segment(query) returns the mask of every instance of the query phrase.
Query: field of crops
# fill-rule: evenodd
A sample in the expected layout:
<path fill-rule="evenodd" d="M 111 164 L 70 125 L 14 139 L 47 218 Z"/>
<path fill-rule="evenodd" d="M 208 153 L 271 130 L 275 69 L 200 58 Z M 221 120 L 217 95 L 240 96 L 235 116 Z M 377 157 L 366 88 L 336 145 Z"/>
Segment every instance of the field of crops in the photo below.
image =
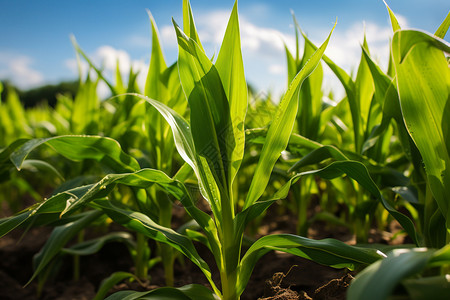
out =
<path fill-rule="evenodd" d="M 13 89 L 6 91 L 6 99 L 0 99 L 0 203 L 3 217 L 0 221 L 0 252 L 4 261 L 0 265 L 1 294 L 9 299 L 66 299 L 67 289 L 74 289 L 74 299 L 275 299 L 450 299 L 450 45 L 443 39 L 450 25 L 450 13 L 434 33 L 401 29 L 393 12 L 387 7 L 393 30 L 388 68 L 386 72 L 372 59 L 366 39 L 362 42 L 360 64 L 351 76 L 324 54 L 334 29 L 321 45 L 316 45 L 304 34 L 294 18 L 297 47 L 295 54 L 286 48 L 289 86 L 280 99 L 256 95 L 247 85 L 243 67 L 237 5 L 233 7 L 220 50 L 213 58 L 205 52 L 198 35 L 189 1 L 184 0 L 182 25 L 173 22 L 179 48 L 177 62 L 168 66 L 164 60 L 157 27 L 151 14 L 152 44 L 150 65 L 145 86 L 137 86 L 137 72 L 130 70 L 128 78 L 123 79 L 118 66 L 115 80 L 110 82 L 73 39 L 78 60 L 89 63 L 89 75 L 81 74 L 76 96 L 58 95 L 56 106 L 42 105 L 25 109 Z M 345 96 L 342 100 L 323 93 L 323 73 L 326 64 L 344 87 Z M 18 265 L 22 268 L 19 289 L 7 294 L 14 284 L 3 279 Z M 106 83 L 113 97 L 100 100 L 96 89 L 100 82 Z M 31 250 L 20 246 L 33 236 L 39 242 Z M 88 268 L 106 260 L 100 273 Z M 314 272 L 320 272 L 314 279 L 329 281 L 310 285 Z M 87 277 L 93 290 L 84 295 Z M 269 264 L 279 268 L 263 273 Z M 291 273 L 304 274 L 288 280 Z M 62 281 L 72 282 L 70 287 L 61 285 Z M 302 38 L 305 47 L 298 49 Z"/>

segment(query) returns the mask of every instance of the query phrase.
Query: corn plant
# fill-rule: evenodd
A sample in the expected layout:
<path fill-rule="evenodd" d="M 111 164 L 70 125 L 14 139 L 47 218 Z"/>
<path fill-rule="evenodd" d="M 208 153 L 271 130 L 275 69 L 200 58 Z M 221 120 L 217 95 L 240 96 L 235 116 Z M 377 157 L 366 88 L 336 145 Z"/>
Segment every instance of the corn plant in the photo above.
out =
<path fill-rule="evenodd" d="M 384 74 L 371 58 L 367 42 L 364 36 L 361 59 L 355 80 L 327 57 L 323 56 L 324 62 L 330 67 L 342 84 L 346 92 L 346 97 L 335 106 L 326 108 L 322 113 L 322 124 L 319 128 L 322 132 L 321 140 L 315 139 L 323 145 L 305 156 L 289 170 L 296 171 L 307 166 L 319 163 L 330 164 L 326 159 L 359 161 L 365 165 L 371 177 L 370 181 L 375 180 L 378 189 L 391 189 L 398 186 L 406 186 L 410 180 L 402 173 L 408 170 L 409 166 L 407 158 L 410 151 L 405 151 L 400 147 L 410 143 L 402 118 L 396 115 L 394 125 L 390 121 L 395 111 L 400 111 L 393 98 L 396 94 L 395 89 L 390 88 L 390 80 L 388 75 Z M 375 219 L 381 224 L 387 224 L 387 215 L 381 210 L 376 210 L 378 214 L 372 214 L 378 204 L 372 197 L 380 199 L 381 191 L 372 195 L 358 185 L 354 186 L 350 183 L 339 182 L 340 187 L 335 186 L 337 182 L 333 181 L 334 188 L 344 191 L 344 202 L 349 209 L 350 222 L 355 230 L 357 240 L 362 242 L 367 241 L 370 223 Z M 413 223 L 404 216 L 400 216 L 401 224 L 407 227 L 406 231 L 413 236 L 413 240 L 418 243 Z M 395 205 L 385 195 L 380 203 L 399 221 L 397 213 L 393 213 Z M 305 42 L 305 47 L 317 48 L 302 31 Z M 288 53 L 288 58 L 293 56 Z"/>
<path fill-rule="evenodd" d="M 448 63 L 445 55 L 450 49 L 447 43 L 442 40 L 450 24 L 450 13 L 434 35 L 415 30 L 401 30 L 395 15 L 386 4 L 390 16 L 394 35 L 391 44 L 392 75 L 393 79 L 386 93 L 393 103 L 383 119 L 402 119 L 409 138 L 404 148 L 411 150 L 409 157 L 415 169 L 415 177 L 424 182 L 414 181 L 419 196 L 408 197 L 412 203 L 420 203 L 418 223 L 422 229 L 420 243 L 430 248 L 396 249 L 387 253 L 387 258 L 375 263 L 359 274 L 351 284 L 348 295 L 349 299 L 384 299 L 391 295 L 400 295 L 405 294 L 414 299 L 426 299 L 430 298 L 443 299 L 448 298 L 448 270 L 449 232 L 447 208 L 446 169 L 448 158 L 448 145 L 445 139 L 447 129 L 449 89 L 450 81 Z M 380 131 L 384 129 L 386 122 L 382 122 Z M 378 76 L 378 81 L 383 82 L 383 76 Z M 404 291 L 397 289 L 400 284 Z"/>
<path fill-rule="evenodd" d="M 30 141 L 22 145 L 11 146 L 11 150 L 20 147 L 11 154 L 11 161 L 19 168 L 29 153 L 39 145 L 46 144 L 68 158 L 78 160 L 88 157 L 106 164 L 117 173 L 110 173 L 97 183 L 65 190 L 17 215 L 3 220 L 0 224 L 0 235 L 5 234 L 16 227 L 26 225 L 34 217 L 45 223 L 68 219 L 81 208 L 88 206 L 94 210 L 82 222 L 87 222 L 99 214 L 105 214 L 116 222 L 147 237 L 170 246 L 183 254 L 199 267 L 210 283 L 212 291 L 196 284 L 178 288 L 164 288 L 142 293 L 127 291 L 116 293 L 109 299 L 122 299 L 126 297 L 169 297 L 173 299 L 239 299 L 246 286 L 257 260 L 271 250 L 277 250 L 308 258 L 322 264 L 352 269 L 374 262 L 382 257 L 382 253 L 374 249 L 355 247 L 330 239 L 316 241 L 295 235 L 283 234 L 265 236 L 253 243 L 245 253 L 241 253 L 244 230 L 248 224 L 278 199 L 285 198 L 291 184 L 303 174 L 299 174 L 267 199 L 261 199 L 275 164 L 291 138 L 298 107 L 297 95 L 302 83 L 317 66 L 331 37 L 331 33 L 294 78 L 276 110 L 274 118 L 266 132 L 262 149 L 247 194 L 239 211 L 233 189 L 246 148 L 244 126 L 247 103 L 247 89 L 243 68 L 240 44 L 237 2 L 233 8 L 224 39 L 215 64 L 206 56 L 197 33 L 190 4 L 183 1 L 183 30 L 174 22 L 179 48 L 178 73 L 182 89 L 189 105 L 190 122 L 159 100 L 137 94 L 126 94 L 125 97 L 136 97 L 149 103 L 165 120 L 171 128 L 175 145 L 185 164 L 178 173 L 171 177 L 162 170 L 150 168 L 141 168 L 134 158 L 126 154 L 113 139 L 94 136 L 69 136 Z M 187 212 L 198 224 L 201 231 L 187 231 L 185 236 L 154 220 L 151 214 L 146 214 L 109 196 L 118 184 L 143 189 L 156 185 L 181 203 Z M 198 209 L 184 182 L 189 169 L 193 171 L 202 195 L 211 208 L 212 216 Z M 212 280 L 211 270 L 195 249 L 193 240 L 203 243 L 212 253 L 220 275 L 220 286 Z M 327 169 L 332 175 L 338 173 L 339 167 Z M 41 259 L 38 268 L 42 268 L 50 261 Z M 308 144 L 307 140 L 299 136 L 300 143 Z"/>

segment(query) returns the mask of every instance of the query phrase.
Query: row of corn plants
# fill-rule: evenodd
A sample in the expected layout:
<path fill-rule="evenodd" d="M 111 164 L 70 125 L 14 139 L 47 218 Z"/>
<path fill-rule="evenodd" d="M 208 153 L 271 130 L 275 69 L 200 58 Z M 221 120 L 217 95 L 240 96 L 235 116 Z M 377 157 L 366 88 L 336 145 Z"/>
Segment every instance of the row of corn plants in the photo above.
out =
<path fill-rule="evenodd" d="M 450 46 L 443 39 L 450 24 L 449 15 L 434 34 L 416 30 L 401 30 L 393 12 L 387 7 L 393 30 L 388 71 L 384 72 L 372 58 L 365 37 L 361 47 L 361 60 L 354 78 L 324 55 L 334 28 L 320 47 L 311 42 L 294 20 L 297 45 L 294 55 L 286 46 L 288 87 L 279 102 L 256 94 L 247 86 L 241 51 L 237 3 L 233 7 L 220 50 L 213 60 L 206 54 L 198 35 L 189 1 L 184 0 L 182 27 L 172 20 L 178 43 L 178 60 L 169 67 L 164 58 L 156 24 L 151 14 L 152 46 L 150 64 L 144 88 L 137 85 L 137 73 L 131 69 L 128 79 L 123 79 L 118 67 L 113 84 L 72 39 L 78 58 L 86 61 L 91 69 L 87 76 L 80 72 L 80 88 L 74 99 L 61 94 L 54 109 L 44 105 L 25 110 L 13 90 L 0 103 L 0 187 L 2 200 L 18 211 L 23 195 L 31 195 L 37 203 L 11 216 L 0 220 L 0 237 L 17 228 L 47 225 L 55 229 L 34 260 L 34 273 L 30 281 L 37 280 L 40 288 L 54 275 L 62 258 L 73 257 L 75 279 L 80 276 L 80 256 L 93 254 L 113 241 L 125 243 L 135 263 L 134 272 L 115 272 L 103 281 L 95 299 L 239 299 L 247 286 L 253 269 L 260 258 L 270 251 L 281 251 L 309 259 L 323 265 L 359 271 L 348 291 L 348 299 L 385 299 L 395 292 L 417 299 L 438 298 L 449 294 L 450 234 L 448 167 L 450 160 L 448 134 L 450 79 L 448 57 Z M 279 205 L 297 215 L 297 234 L 272 234 L 255 239 L 251 234 L 271 205 Z M 334 239 L 315 240 L 307 238 L 308 226 L 317 219 L 333 224 L 345 225 L 356 237 L 357 244 L 350 245 Z M 145 292 L 123 291 L 107 296 L 113 285 L 125 280 L 151 280 L 151 268 L 161 262 L 165 271 L 166 287 Z M 368 233 L 373 226 L 383 230 L 394 220 L 399 223 L 412 244 L 393 246 L 369 244 Z M 188 259 L 199 268 L 209 282 L 211 289 L 198 284 L 176 287 L 173 269 L 175 260 Z M 331 69 L 345 89 L 346 97 L 323 102 L 323 63 Z M 108 233 L 92 239 L 85 239 L 85 232 L 91 227 L 107 228 L 111 221 L 121 225 L 128 231 Z M 173 229 L 173 205 L 181 205 L 186 213 L 182 226 Z M 320 198 L 321 211 L 308 220 L 307 213 L 313 195 Z M 216 268 L 211 268 L 197 250 L 197 243 L 203 244 L 214 259 Z M 112 97 L 102 101 L 95 92 L 101 80 L 109 87 Z M 304 50 L 299 49 L 299 36 L 304 38 Z M 216 282 L 212 270 L 218 270 L 220 281 Z M 149 240 L 156 241 L 156 249 L 150 246 Z"/>

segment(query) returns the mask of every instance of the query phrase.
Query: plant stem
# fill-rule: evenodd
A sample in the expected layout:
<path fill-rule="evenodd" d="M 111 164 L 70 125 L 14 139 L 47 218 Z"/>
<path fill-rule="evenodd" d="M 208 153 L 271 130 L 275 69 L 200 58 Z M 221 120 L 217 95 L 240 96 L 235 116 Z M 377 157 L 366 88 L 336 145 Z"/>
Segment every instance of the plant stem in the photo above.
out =
<path fill-rule="evenodd" d="M 222 261 L 222 269 L 220 272 L 222 286 L 223 300 L 238 300 L 239 298 L 236 293 L 237 281 L 237 269 L 240 259 L 240 249 L 242 238 L 243 236 L 237 237 L 234 228 L 234 208 L 232 200 L 227 197 L 227 195 L 222 195 L 222 220 L 221 227 Z"/>
<path fill-rule="evenodd" d="M 173 272 L 174 265 L 175 255 L 173 247 L 162 243 L 158 243 L 160 254 L 164 268 L 165 280 L 167 286 L 174 286 L 174 270 Z M 159 210 L 159 224 L 165 227 L 171 228 L 172 216 L 172 203 L 169 198 L 169 196 L 164 192 L 156 189 L 155 196 L 156 200 L 158 204 Z"/>
<path fill-rule="evenodd" d="M 144 235 L 140 233 L 136 233 L 137 244 L 136 259 L 135 261 L 136 275 L 139 279 L 146 280 L 148 277 L 148 262 L 150 254 L 150 250 L 148 246 L 147 239 Z"/>
<path fill-rule="evenodd" d="M 78 281 L 80 278 L 80 256 L 78 255 L 74 255 L 73 260 L 73 279 L 74 281 Z M 80 243 L 84 240 L 85 230 L 82 230 L 78 233 L 77 242 Z"/>

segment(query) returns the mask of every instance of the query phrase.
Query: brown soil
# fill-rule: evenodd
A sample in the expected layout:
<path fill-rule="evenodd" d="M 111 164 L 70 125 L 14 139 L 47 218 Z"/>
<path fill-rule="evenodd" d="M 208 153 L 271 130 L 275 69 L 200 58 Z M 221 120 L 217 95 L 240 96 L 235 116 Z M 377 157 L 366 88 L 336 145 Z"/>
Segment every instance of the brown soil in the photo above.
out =
<path fill-rule="evenodd" d="M 32 258 L 41 248 L 51 232 L 50 228 L 43 227 L 30 229 L 24 236 L 22 230 L 16 230 L 0 239 L 0 298 L 5 300 L 14 299 L 44 300 L 51 299 L 92 299 L 101 281 L 116 271 L 133 271 L 133 263 L 127 249 L 123 244 L 115 243 L 109 244 L 97 254 L 81 258 L 81 279 L 73 281 L 73 260 L 69 257 L 64 259 L 60 270 L 55 279 L 46 283 L 43 289 L 41 297 L 37 297 L 37 279 L 24 287 L 32 274 Z M 256 266 L 241 300 L 256 300 L 330 299 L 332 300 L 345 299 L 346 289 L 354 275 L 343 269 L 335 269 L 317 264 L 311 261 L 280 252 L 271 252 L 262 258 Z M 202 284 L 208 287 L 208 282 L 198 268 L 185 258 L 175 263 L 175 286 L 181 286 L 192 283 Z M 262 220 L 259 234 L 276 233 L 280 232 L 295 233 L 296 223 L 294 217 L 283 214 L 273 214 L 269 211 L 267 217 Z M 354 242 L 354 237 L 344 228 L 330 227 L 323 223 L 317 222 L 312 225 L 309 232 L 309 236 L 315 238 L 333 237 L 349 243 Z M 159 263 L 150 271 L 151 281 L 142 285 L 136 282 L 118 284 L 113 291 L 128 289 L 144 291 L 165 285 L 162 267 Z M 212 256 L 205 247 L 197 245 L 199 253 L 210 266 L 214 266 Z M 376 232 L 371 237 L 378 242 L 386 242 L 386 237 Z M 213 269 L 214 279 L 218 284 L 217 271 Z M 112 230 L 119 230 L 116 225 Z"/>

